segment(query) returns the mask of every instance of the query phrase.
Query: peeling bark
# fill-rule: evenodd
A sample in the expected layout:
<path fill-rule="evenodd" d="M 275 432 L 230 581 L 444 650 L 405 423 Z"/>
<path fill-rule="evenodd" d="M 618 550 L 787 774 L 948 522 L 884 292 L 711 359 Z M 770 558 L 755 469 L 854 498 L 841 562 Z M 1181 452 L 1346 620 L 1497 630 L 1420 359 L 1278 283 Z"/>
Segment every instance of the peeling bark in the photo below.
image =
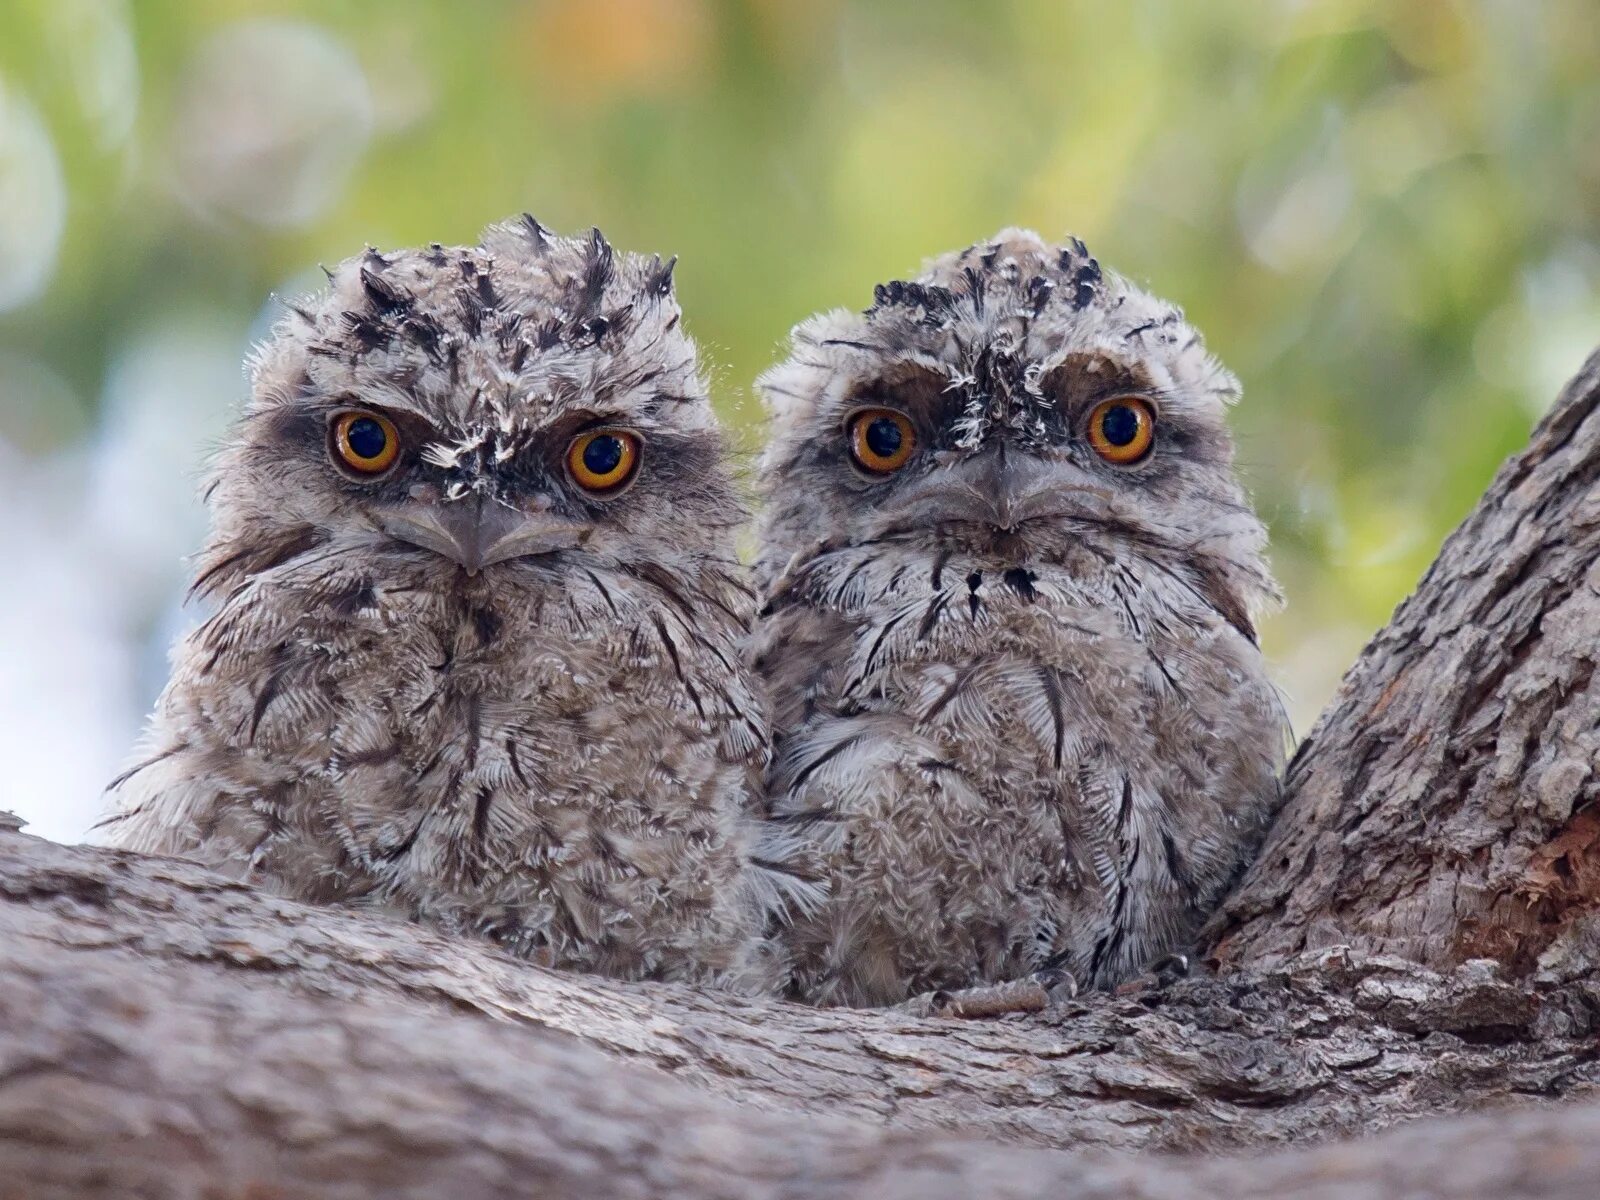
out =
<path fill-rule="evenodd" d="M 1211 925 L 1205 950 L 1217 973 L 987 1022 L 806 1008 L 666 985 L 629 985 L 541 970 L 479 945 L 367 915 L 294 906 L 176 861 L 39 842 L 0 818 L 0 1196 L 794 1196 L 1326 1197 L 1592 1197 L 1600 1184 L 1600 687 L 1594 676 L 1600 621 L 1600 358 L 1592 359 L 1355 667 L 1290 768 L 1286 802 L 1261 858 Z M 1388 1129 L 1376 1141 L 1308 1145 Z"/>

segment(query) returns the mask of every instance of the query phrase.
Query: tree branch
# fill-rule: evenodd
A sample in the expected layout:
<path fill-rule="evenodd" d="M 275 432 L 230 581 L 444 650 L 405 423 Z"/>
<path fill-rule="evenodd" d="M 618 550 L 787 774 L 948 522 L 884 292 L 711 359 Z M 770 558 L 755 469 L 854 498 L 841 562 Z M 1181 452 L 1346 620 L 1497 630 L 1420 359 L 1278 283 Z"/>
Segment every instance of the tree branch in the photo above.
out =
<path fill-rule="evenodd" d="M 1158 1006 L 1104 996 L 1053 1022 L 968 1023 L 725 1000 L 678 987 L 626 987 L 527 967 L 484 948 L 358 916 L 317 911 L 262 897 L 185 865 L 61 847 L 17 835 L 1 837 L 0 1195 L 613 1196 L 940 1196 L 1069 1194 L 1075 1196 L 1380 1196 L 1397 1187 L 1450 1196 L 1588 1196 L 1600 1164 L 1600 1104 L 1401 1130 L 1380 1155 L 1333 1150 L 1203 1164 L 1102 1159 L 929 1137 L 909 1130 L 948 1125 L 1030 1143 L 1197 1146 L 1353 1131 L 1423 1110 L 1597 1083 L 1593 1037 L 1572 1037 L 1573 1001 L 1594 1020 L 1593 992 L 1534 999 L 1473 966 L 1446 980 L 1398 962 L 1354 965 L 1332 955 L 1246 986 L 1194 980 Z M 1253 1029 L 1278 1029 L 1278 1043 L 1263 1047 Z"/>
<path fill-rule="evenodd" d="M 1419 1114 L 1600 1085 L 1591 1036 L 1600 1021 L 1600 990 L 1586 978 L 1531 991 L 1498 979 L 1492 963 L 1474 963 L 1445 977 L 1399 959 L 1354 959 L 1340 952 L 1313 954 L 1266 973 L 1197 979 L 1131 996 L 1092 995 L 1042 1017 L 982 1022 L 928 1019 L 890 1011 L 819 1010 L 665 985 L 631 985 L 534 968 L 486 947 L 375 917 L 309 908 L 262 895 L 185 863 L 53 844 L 14 834 L 0 844 L 0 979 L 38 978 L 51 994 L 121 1000 L 79 979 L 143 978 L 191 999 L 214 997 L 213 1022 L 230 1006 L 273 1022 L 310 1020 L 303 1006 L 329 999 L 352 1008 L 403 1004 L 461 1026 L 449 1036 L 462 1043 L 489 1018 L 529 1026 L 523 1057 L 545 1044 L 584 1043 L 609 1057 L 655 1068 L 708 1092 L 775 1111 L 827 1114 L 915 1129 L 943 1129 L 1018 1143 L 1172 1149 L 1256 1144 L 1371 1128 Z M 25 1007 L 0 1023 L 28 1040 L 70 1035 L 92 1004 Z M 382 1059 L 361 1087 L 389 1087 L 393 1063 Z M 462 1060 L 499 1058 L 501 1051 L 487 1043 Z"/>

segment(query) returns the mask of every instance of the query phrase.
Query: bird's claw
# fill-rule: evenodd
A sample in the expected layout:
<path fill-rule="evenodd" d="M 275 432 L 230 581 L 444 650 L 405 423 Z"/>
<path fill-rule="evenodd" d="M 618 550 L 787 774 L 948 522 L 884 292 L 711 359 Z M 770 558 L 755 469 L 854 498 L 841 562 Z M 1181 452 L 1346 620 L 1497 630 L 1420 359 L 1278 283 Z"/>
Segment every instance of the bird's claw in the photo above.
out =
<path fill-rule="evenodd" d="M 1188 977 L 1191 971 L 1191 964 L 1187 955 L 1175 953 L 1159 959 L 1147 969 L 1156 976 L 1159 986 L 1167 987 L 1181 979 Z"/>
<path fill-rule="evenodd" d="M 1129 995 L 1154 990 L 1164 989 L 1189 976 L 1192 964 L 1186 955 L 1175 953 L 1164 956 L 1150 964 L 1145 971 L 1115 987 L 1115 995 Z"/>
<path fill-rule="evenodd" d="M 1077 998 L 1080 989 L 1074 975 L 1063 968 L 1055 967 L 1039 971 L 1033 976 L 1045 989 L 1047 997 L 1052 1007 Z"/>
<path fill-rule="evenodd" d="M 1016 1013 L 1037 1013 L 1075 998 L 1078 990 L 1075 977 L 1061 968 L 1049 968 L 1017 980 L 960 989 L 943 989 L 917 996 L 897 1007 L 904 1011 L 942 1018 L 990 1018 Z"/>

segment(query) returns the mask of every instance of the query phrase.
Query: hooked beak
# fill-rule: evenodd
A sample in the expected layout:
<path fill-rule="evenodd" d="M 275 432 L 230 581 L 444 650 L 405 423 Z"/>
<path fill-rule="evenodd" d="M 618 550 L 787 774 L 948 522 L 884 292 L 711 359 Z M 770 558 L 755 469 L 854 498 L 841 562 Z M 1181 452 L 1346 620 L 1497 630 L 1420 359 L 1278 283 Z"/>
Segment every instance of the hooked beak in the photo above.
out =
<path fill-rule="evenodd" d="M 1067 461 L 1050 461 L 997 442 L 975 455 L 939 468 L 897 497 L 892 518 L 898 524 L 912 515 L 920 522 L 975 522 L 1009 533 L 1028 520 L 1057 515 L 1086 504 L 1102 507 L 1112 495 L 1096 478 Z"/>
<path fill-rule="evenodd" d="M 470 576 L 494 563 L 579 547 L 589 538 L 590 526 L 542 512 L 526 512 L 481 497 L 452 503 L 417 502 L 378 514 L 378 525 L 391 537 L 437 553 L 459 564 Z"/>

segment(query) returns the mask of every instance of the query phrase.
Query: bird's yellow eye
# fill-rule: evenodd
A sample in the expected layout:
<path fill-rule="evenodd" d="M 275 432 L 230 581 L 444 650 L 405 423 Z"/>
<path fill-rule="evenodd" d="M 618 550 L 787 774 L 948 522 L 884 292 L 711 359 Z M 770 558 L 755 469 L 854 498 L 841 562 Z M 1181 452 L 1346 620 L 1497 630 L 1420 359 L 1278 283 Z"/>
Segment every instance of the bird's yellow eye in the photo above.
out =
<path fill-rule="evenodd" d="M 574 439 L 567 452 L 567 467 L 574 481 L 586 491 L 597 494 L 609 494 L 617 491 L 632 479 L 639 465 L 641 440 L 636 434 L 622 429 L 607 428 L 585 432 Z"/>
<path fill-rule="evenodd" d="M 375 475 L 388 470 L 397 459 L 400 448 L 398 432 L 390 420 L 374 412 L 358 410 L 344 413 L 338 417 L 333 426 L 333 447 L 340 461 L 353 470 L 362 474 Z"/>
<path fill-rule="evenodd" d="M 1140 398 L 1129 396 L 1105 401 L 1096 406 L 1089 416 L 1088 435 L 1091 446 L 1105 460 L 1117 465 L 1129 465 L 1142 459 L 1149 453 L 1154 437 L 1155 416 L 1151 406 Z"/>
<path fill-rule="evenodd" d="M 916 443 L 915 430 L 909 418 L 897 411 L 881 408 L 861 410 L 850 418 L 847 427 L 851 456 L 859 466 L 870 473 L 884 475 L 897 471 L 909 460 Z"/>

